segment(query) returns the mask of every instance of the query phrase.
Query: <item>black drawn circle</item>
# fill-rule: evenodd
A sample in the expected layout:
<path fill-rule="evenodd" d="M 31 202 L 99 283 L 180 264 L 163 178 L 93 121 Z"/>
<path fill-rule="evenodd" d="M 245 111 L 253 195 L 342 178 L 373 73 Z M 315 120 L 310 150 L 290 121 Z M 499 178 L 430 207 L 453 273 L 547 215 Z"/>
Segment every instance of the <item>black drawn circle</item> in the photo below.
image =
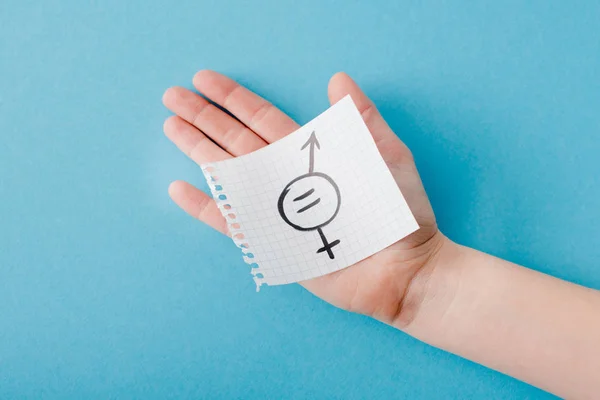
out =
<path fill-rule="evenodd" d="M 296 230 L 303 231 L 309 231 L 321 228 L 329 224 L 338 214 L 341 204 L 341 195 L 337 185 L 330 176 L 320 172 L 311 172 L 300 176 L 289 182 L 283 190 L 278 200 L 278 210 L 280 215 L 285 222 Z M 289 192 L 292 185 L 298 181 L 313 176 L 318 176 L 328 181 L 334 189 L 337 196 L 337 204 L 336 209 L 332 216 L 329 219 L 322 223 L 311 227 L 302 227 L 291 222 L 286 215 L 284 209 L 284 202 L 285 198 Z"/>

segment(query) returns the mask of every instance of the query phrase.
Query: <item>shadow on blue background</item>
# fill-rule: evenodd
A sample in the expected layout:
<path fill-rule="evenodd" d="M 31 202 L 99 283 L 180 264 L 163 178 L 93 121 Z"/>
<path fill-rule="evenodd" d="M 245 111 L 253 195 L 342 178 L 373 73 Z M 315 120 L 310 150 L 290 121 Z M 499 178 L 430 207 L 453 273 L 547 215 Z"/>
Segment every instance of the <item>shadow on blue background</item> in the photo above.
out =
<path fill-rule="evenodd" d="M 412 149 L 443 231 L 457 241 L 584 285 L 600 288 L 598 257 L 599 218 L 600 43 L 596 25 L 600 12 L 598 2 L 452 2 L 438 1 L 363 2 L 357 1 L 257 2 L 230 1 L 132 2 L 26 1 L 9 0 L 0 3 L 0 277 L 0 398 L 473 398 L 490 399 L 553 398 L 537 389 L 430 347 L 370 319 L 336 310 L 294 285 L 268 288 L 256 294 L 246 265 L 231 242 L 180 212 L 165 193 L 170 180 L 185 179 L 205 188 L 199 169 L 162 136 L 162 122 L 169 115 L 159 102 L 164 89 L 175 84 L 190 87 L 193 74 L 201 68 L 213 68 L 241 80 L 304 123 L 327 107 L 326 87 L 329 77 L 340 69 L 352 74 L 374 100 L 397 133 Z"/>

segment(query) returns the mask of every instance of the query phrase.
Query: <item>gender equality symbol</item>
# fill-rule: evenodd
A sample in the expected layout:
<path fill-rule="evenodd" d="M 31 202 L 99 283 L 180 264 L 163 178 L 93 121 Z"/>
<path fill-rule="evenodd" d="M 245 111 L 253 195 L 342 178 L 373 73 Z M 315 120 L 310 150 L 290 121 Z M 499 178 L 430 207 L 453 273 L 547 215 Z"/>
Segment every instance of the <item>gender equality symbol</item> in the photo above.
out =
<path fill-rule="evenodd" d="M 278 200 L 278 207 L 279 213 L 283 220 L 294 229 L 301 231 L 310 231 L 317 230 L 324 246 L 318 249 L 317 254 L 326 251 L 330 259 L 334 259 L 332 248 L 341 242 L 340 240 L 328 241 L 323 232 L 322 228 L 330 223 L 336 216 L 340 208 L 341 202 L 340 190 L 331 177 L 321 172 L 314 172 L 314 165 L 315 147 L 320 150 L 320 145 L 313 130 L 308 140 L 301 149 L 309 148 L 309 172 L 299 176 L 291 181 L 283 190 Z"/>

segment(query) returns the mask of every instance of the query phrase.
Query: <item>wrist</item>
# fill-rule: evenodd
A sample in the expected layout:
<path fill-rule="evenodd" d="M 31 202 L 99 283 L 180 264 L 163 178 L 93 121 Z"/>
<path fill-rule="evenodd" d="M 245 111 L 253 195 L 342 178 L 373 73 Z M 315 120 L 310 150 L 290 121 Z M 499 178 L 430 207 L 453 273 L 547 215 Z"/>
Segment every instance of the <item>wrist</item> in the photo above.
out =
<path fill-rule="evenodd" d="M 446 313 L 454 298 L 459 286 L 462 266 L 466 248 L 455 243 L 438 231 L 434 237 L 434 248 L 428 261 L 412 278 L 403 299 L 402 310 L 391 325 L 423 341 L 436 327 L 438 323 Z"/>

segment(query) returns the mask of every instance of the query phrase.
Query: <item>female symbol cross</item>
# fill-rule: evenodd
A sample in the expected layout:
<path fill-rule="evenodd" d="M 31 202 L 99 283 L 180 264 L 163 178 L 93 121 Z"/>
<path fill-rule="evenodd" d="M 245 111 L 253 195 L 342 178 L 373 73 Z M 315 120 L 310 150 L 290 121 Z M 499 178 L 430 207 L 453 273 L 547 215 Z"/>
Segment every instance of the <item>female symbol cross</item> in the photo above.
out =
<path fill-rule="evenodd" d="M 307 142 L 302 146 L 301 150 L 309 147 L 310 154 L 309 165 L 309 173 L 298 176 L 285 186 L 278 200 L 278 207 L 279 213 L 283 220 L 294 229 L 301 231 L 308 231 L 317 230 L 324 246 L 318 249 L 317 254 L 326 251 L 330 259 L 334 259 L 332 248 L 340 243 L 340 239 L 329 242 L 321 229 L 331 222 L 336 216 L 340 209 L 341 199 L 339 188 L 330 176 L 320 172 L 314 172 L 314 157 L 315 147 L 320 150 L 320 145 L 313 130 Z"/>

